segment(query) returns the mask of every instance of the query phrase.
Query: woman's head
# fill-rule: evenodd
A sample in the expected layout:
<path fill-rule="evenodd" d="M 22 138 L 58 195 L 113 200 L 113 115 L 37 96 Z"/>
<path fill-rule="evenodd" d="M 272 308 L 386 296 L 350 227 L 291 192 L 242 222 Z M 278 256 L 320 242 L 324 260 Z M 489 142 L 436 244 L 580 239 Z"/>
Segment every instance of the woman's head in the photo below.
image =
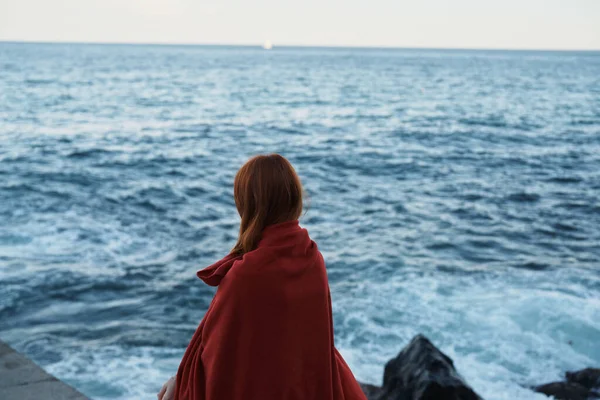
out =
<path fill-rule="evenodd" d="M 255 156 L 245 163 L 237 173 L 234 182 L 234 195 L 236 206 L 241 218 L 240 232 L 238 240 L 231 253 L 242 254 L 255 249 L 261 237 L 262 230 L 269 225 L 298 219 L 302 211 L 302 188 L 300 180 L 291 164 L 283 157 L 277 154 Z"/>

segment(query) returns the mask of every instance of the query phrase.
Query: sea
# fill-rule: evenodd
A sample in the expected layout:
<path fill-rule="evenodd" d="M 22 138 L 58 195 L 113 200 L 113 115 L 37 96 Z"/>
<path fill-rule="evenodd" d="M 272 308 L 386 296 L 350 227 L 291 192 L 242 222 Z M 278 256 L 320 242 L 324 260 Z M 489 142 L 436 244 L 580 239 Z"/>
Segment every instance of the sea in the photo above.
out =
<path fill-rule="evenodd" d="M 385 363 L 421 332 L 450 357 L 466 381 L 487 400 L 546 399 L 527 387 L 562 378 L 564 371 L 600 365 L 600 52 L 573 52 L 273 47 L 269 52 L 258 47 L 5 43 L 0 43 L 0 337 L 57 376 L 96 400 L 153 398 L 166 379 L 175 374 L 182 355 L 215 291 L 196 278 L 195 272 L 226 255 L 236 240 L 239 221 L 231 192 L 235 171 L 252 155 L 275 152 L 290 159 L 300 176 L 307 194 L 301 222 L 319 246 L 327 264 L 333 304 L 336 345 L 360 381 L 380 385 Z"/>

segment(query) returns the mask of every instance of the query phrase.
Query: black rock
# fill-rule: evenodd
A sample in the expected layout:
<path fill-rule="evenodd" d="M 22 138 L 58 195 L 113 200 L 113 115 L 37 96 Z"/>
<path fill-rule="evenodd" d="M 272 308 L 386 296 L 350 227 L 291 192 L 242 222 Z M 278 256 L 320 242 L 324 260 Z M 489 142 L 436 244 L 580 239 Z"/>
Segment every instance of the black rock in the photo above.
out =
<path fill-rule="evenodd" d="M 600 368 L 587 368 L 579 371 L 569 372 L 566 373 L 566 378 L 567 382 L 576 383 L 581 385 L 591 390 L 591 389 L 600 388 Z"/>
<path fill-rule="evenodd" d="M 554 382 L 534 387 L 533 390 L 537 392 L 552 396 L 557 400 L 581 400 L 600 399 L 600 369 L 596 368 L 588 368 L 579 371 L 569 372 L 566 373 L 566 381 L 562 382 Z"/>
<path fill-rule="evenodd" d="M 390 360 L 385 367 L 383 387 L 380 389 L 371 385 L 362 385 L 369 400 L 481 400 L 480 396 L 475 393 L 465 382 L 455 369 L 452 360 L 438 349 L 425 337 L 417 334 L 411 341 L 398 355 L 395 359 Z"/>
<path fill-rule="evenodd" d="M 548 396 L 553 396 L 557 400 L 587 400 L 591 398 L 590 390 L 580 384 L 565 382 L 554 382 L 534 387 L 534 391 L 544 394 Z"/>
<path fill-rule="evenodd" d="M 374 385 L 361 383 L 359 382 L 360 385 L 367 398 L 370 400 L 376 400 L 379 395 L 381 392 L 382 388 Z"/>

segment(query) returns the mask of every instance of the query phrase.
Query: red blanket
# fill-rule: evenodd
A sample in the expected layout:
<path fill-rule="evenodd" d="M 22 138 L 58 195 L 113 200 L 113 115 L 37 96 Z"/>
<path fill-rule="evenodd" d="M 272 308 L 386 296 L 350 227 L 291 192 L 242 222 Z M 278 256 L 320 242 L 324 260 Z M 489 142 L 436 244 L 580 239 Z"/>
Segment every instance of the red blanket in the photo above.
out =
<path fill-rule="evenodd" d="M 343 359 L 334 346 L 330 293 L 323 259 L 315 244 L 296 220 L 269 226 L 265 229 L 257 249 L 242 256 L 228 256 L 198 273 L 199 277 L 210 285 L 219 287 L 207 312 L 194 335 L 185 353 L 177 374 L 176 400 L 367 400 L 360 387 Z"/>

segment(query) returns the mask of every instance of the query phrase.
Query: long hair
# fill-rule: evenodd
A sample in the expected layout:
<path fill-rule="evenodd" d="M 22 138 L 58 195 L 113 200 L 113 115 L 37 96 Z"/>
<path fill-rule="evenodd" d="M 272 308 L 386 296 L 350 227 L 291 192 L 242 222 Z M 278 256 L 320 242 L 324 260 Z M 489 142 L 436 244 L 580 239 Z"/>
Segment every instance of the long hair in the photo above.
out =
<path fill-rule="evenodd" d="M 263 229 L 269 225 L 298 219 L 302 211 L 302 186 L 299 178 L 290 162 L 279 154 L 255 156 L 245 163 L 237 173 L 234 182 L 234 196 L 236 206 L 241 218 L 238 241 L 230 253 L 237 254 L 243 254 L 255 249 L 261 237 Z"/>

